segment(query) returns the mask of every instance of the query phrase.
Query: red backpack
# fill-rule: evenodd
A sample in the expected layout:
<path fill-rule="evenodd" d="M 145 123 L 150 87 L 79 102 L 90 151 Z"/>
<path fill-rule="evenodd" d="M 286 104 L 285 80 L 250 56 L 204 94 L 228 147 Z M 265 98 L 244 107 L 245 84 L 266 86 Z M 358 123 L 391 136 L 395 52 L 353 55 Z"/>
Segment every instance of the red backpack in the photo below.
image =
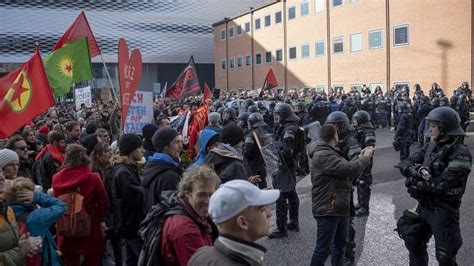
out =
<path fill-rule="evenodd" d="M 58 235 L 69 237 L 86 237 L 90 235 L 91 229 L 91 217 L 86 211 L 84 207 L 84 197 L 77 191 L 71 191 L 58 197 L 61 200 L 66 203 L 67 209 L 65 213 L 57 220 L 56 225 Z"/>

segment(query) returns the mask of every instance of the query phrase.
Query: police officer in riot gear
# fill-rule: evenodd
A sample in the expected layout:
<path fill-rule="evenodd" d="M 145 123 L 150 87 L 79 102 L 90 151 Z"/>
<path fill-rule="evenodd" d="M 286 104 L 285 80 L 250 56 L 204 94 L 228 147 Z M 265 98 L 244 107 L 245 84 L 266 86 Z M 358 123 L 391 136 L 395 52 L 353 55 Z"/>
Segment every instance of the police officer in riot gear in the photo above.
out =
<path fill-rule="evenodd" d="M 299 199 L 295 189 L 296 185 L 296 163 L 295 159 L 300 151 L 298 149 L 297 144 L 302 134 L 304 139 L 304 131 L 301 135 L 298 125 L 298 118 L 293 111 L 291 105 L 284 103 L 280 103 L 275 108 L 274 113 L 274 122 L 280 126 L 276 129 L 276 140 L 279 145 L 277 152 L 280 161 L 277 173 L 273 178 L 273 186 L 281 191 L 280 196 L 276 203 L 276 219 L 277 229 L 270 234 L 268 238 L 278 238 L 287 237 L 287 230 L 299 231 Z M 288 218 L 288 211 L 290 221 L 287 225 Z"/>
<path fill-rule="evenodd" d="M 352 129 L 349 124 L 349 120 L 346 114 L 340 111 L 337 111 L 332 113 L 327 117 L 326 122 L 327 123 L 335 125 L 337 130 L 339 141 L 337 147 L 340 151 L 342 156 L 347 160 L 351 160 L 359 156 L 361 148 L 357 141 L 353 138 L 351 130 Z M 351 217 L 349 221 L 349 235 L 347 245 L 346 243 L 345 260 L 349 263 L 353 263 L 355 259 L 355 249 L 356 245 L 354 240 L 355 238 L 355 230 L 353 220 L 354 215 L 355 217 L 355 209 L 353 199 L 352 192 L 350 201 L 351 209 L 350 208 Z"/>
<path fill-rule="evenodd" d="M 244 135 L 246 135 L 249 133 L 249 129 L 248 126 L 247 121 L 249 117 L 250 113 L 246 112 L 240 112 L 237 118 L 237 126 L 238 126 L 244 131 Z"/>
<path fill-rule="evenodd" d="M 363 149 L 369 146 L 375 147 L 376 138 L 375 131 L 374 127 L 371 122 L 371 117 L 369 113 L 365 111 L 361 110 L 355 113 L 352 117 L 352 124 L 355 128 L 355 138 L 359 144 L 362 149 Z M 356 216 L 360 217 L 364 216 L 368 216 L 369 212 L 369 204 L 371 191 L 371 187 L 373 179 L 371 170 L 372 170 L 373 161 L 371 160 L 370 167 L 363 172 L 361 176 L 357 178 L 356 182 L 357 190 L 358 205 L 356 208 Z"/>
<path fill-rule="evenodd" d="M 406 184 L 410 196 L 418 201 L 418 207 L 414 210 L 407 210 L 397 223 L 397 229 L 399 234 L 404 240 L 409 253 L 410 265 L 428 265 L 427 243 L 434 234 L 436 250 L 436 259 L 440 265 L 456 265 L 456 255 L 462 244 L 459 222 L 459 211 L 468 176 L 471 170 L 472 157 L 469 150 L 463 143 L 464 130 L 459 126 L 460 120 L 459 115 L 452 109 L 448 107 L 440 107 L 431 111 L 426 118 L 432 141 L 428 143 L 418 152 L 413 154 L 400 165 L 400 172 L 407 177 Z"/>
<path fill-rule="evenodd" d="M 399 145 L 400 153 L 400 163 L 404 160 L 409 156 L 410 152 L 410 147 L 412 140 L 412 129 L 413 119 L 411 111 L 411 105 L 407 102 L 400 102 L 398 105 L 399 116 L 397 125 L 395 133 L 395 137 L 394 142 Z M 398 169 L 399 164 L 394 166 Z"/>
<path fill-rule="evenodd" d="M 223 127 L 226 127 L 232 125 L 236 125 L 236 119 L 237 115 L 235 110 L 231 107 L 228 107 L 223 110 L 222 118 L 223 116 Z"/>

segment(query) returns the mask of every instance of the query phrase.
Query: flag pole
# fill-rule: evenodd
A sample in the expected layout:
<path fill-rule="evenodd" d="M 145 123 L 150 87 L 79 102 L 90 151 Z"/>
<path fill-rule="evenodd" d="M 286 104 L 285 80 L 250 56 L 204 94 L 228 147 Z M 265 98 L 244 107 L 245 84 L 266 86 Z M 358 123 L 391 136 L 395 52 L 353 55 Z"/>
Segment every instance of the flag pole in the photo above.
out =
<path fill-rule="evenodd" d="M 111 87 L 111 89 L 113 96 L 115 100 L 115 102 L 119 103 L 115 90 L 114 86 L 109 73 L 104 60 L 102 54 L 100 54 L 100 57 L 101 59 L 106 72 L 106 74 L 110 83 Z"/>

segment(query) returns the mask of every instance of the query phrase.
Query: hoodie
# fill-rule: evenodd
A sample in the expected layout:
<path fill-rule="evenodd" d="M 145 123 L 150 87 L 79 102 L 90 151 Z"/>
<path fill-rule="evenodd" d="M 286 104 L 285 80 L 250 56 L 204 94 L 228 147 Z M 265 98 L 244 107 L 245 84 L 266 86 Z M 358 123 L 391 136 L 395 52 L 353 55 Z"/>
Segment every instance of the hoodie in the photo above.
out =
<path fill-rule="evenodd" d="M 212 167 L 221 179 L 221 184 L 235 179 L 248 180 L 248 176 L 246 173 L 246 169 L 243 162 L 243 158 L 240 152 L 235 148 L 227 144 L 220 143 L 217 147 L 211 150 L 204 160 L 204 164 Z"/>
<path fill-rule="evenodd" d="M 145 209 L 147 213 L 151 210 L 152 206 L 156 204 L 160 201 L 162 191 L 173 190 L 177 190 L 178 184 L 181 180 L 182 170 L 179 163 L 177 161 L 167 154 L 157 152 L 150 157 L 149 158 L 145 166 L 141 183 L 144 190 Z"/>
<path fill-rule="evenodd" d="M 204 159 L 207 154 L 206 150 L 209 142 L 213 137 L 219 134 L 215 131 L 210 129 L 207 129 L 203 130 L 200 136 L 199 151 L 199 155 L 195 163 L 197 167 L 198 166 L 202 166 L 204 163 Z"/>

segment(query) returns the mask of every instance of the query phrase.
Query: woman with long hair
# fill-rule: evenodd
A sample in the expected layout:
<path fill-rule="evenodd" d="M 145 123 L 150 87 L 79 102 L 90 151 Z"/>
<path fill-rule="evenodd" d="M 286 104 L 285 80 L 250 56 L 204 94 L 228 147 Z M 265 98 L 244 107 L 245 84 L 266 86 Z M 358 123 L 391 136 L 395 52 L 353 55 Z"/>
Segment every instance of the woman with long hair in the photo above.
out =
<path fill-rule="evenodd" d="M 60 171 L 53 176 L 52 186 L 54 196 L 58 197 L 72 191 L 76 191 L 84 197 L 83 206 L 86 212 L 90 215 L 91 221 L 91 229 L 89 235 L 85 237 L 67 237 L 59 235 L 58 244 L 58 249 L 64 254 L 64 261 L 66 266 L 72 265 L 76 266 L 80 266 L 80 256 L 84 257 L 84 265 L 96 266 L 101 264 L 101 257 L 105 249 L 105 242 L 101 222 L 105 219 L 108 209 L 108 200 L 105 188 L 99 174 L 91 172 L 91 161 L 87 155 L 87 150 L 82 146 L 78 144 L 71 144 L 66 147 L 65 159 Z"/>

